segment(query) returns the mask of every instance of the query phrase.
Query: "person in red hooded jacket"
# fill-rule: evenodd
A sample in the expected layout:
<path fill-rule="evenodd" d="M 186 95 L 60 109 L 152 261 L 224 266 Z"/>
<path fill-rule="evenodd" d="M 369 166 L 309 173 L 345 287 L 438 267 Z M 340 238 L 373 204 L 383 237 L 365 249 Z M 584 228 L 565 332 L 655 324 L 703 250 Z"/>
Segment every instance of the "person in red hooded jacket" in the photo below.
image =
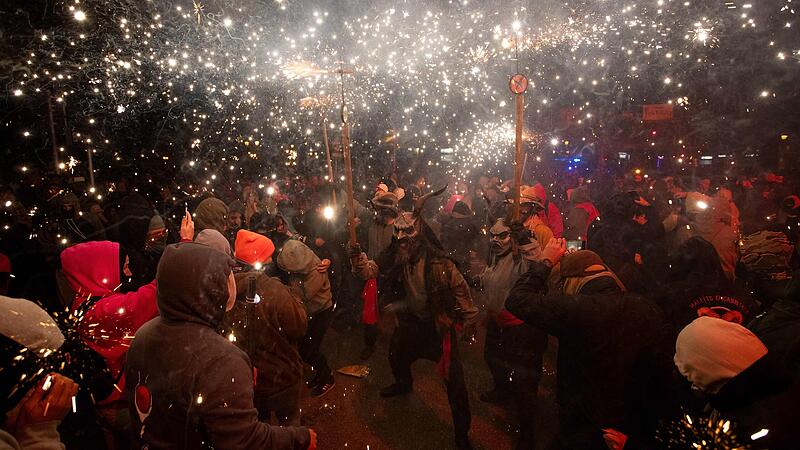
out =
<path fill-rule="evenodd" d="M 127 434 L 124 430 L 130 421 L 126 400 L 122 397 L 125 385 L 123 366 L 128 348 L 137 330 L 144 324 L 158 315 L 156 303 L 156 285 L 155 280 L 133 292 L 119 293 L 122 275 L 131 276 L 127 256 L 121 256 L 119 243 L 107 241 L 96 241 L 79 244 L 65 249 L 61 254 L 62 271 L 75 295 L 70 311 L 81 317 L 76 321 L 77 331 L 83 342 L 92 350 L 102 356 L 114 382 L 114 388 L 106 398 L 96 398 L 97 413 L 104 427 L 109 448 L 122 448 Z"/>
<path fill-rule="evenodd" d="M 555 238 L 561 238 L 564 230 L 563 220 L 559 209 L 557 205 L 549 200 L 544 187 L 541 183 L 537 183 L 532 187 L 537 197 L 542 201 L 544 209 L 538 214 L 543 221 L 552 231 Z M 547 243 L 542 243 L 543 247 Z"/>

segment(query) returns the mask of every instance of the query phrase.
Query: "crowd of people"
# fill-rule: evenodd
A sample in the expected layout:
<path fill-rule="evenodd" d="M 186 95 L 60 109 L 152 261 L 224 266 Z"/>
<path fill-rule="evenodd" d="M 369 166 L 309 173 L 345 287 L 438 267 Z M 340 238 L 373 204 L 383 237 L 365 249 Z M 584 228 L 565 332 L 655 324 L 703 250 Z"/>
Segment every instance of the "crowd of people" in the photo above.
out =
<path fill-rule="evenodd" d="M 486 175 L 464 182 L 436 174 L 377 178 L 357 193 L 353 211 L 346 210 L 346 193 L 317 178 L 264 179 L 215 190 L 166 182 L 156 191 L 121 177 L 97 190 L 58 181 L 10 184 L 0 194 L 5 223 L 0 244 L 0 337 L 3 361 L 0 380 L 5 420 L 0 431 L 0 448 L 59 448 L 61 440 L 75 446 L 86 423 L 98 424 L 105 448 L 315 449 L 318 434 L 304 424 L 301 407 L 304 396 L 321 397 L 337 387 L 322 345 L 330 326 L 345 324 L 363 335 L 362 361 L 373 359 L 384 318 L 394 321 L 388 351 L 392 375 L 379 395 L 390 397 L 413 394 L 412 364 L 421 358 L 435 361 L 451 408 L 455 448 L 470 449 L 471 408 L 461 351 L 481 333 L 485 361 L 494 384 L 476 397 L 513 411 L 515 448 L 606 449 L 689 448 L 696 439 L 720 444 L 701 448 L 794 448 L 795 401 L 800 400 L 800 298 L 796 271 L 800 266 L 800 202 L 795 181 L 770 173 L 713 176 L 601 172 L 579 175 L 559 171 L 519 187 L 518 201 L 512 181 Z M 536 429 L 537 393 L 547 351 L 558 351 L 555 370 L 558 429 L 553 442 L 544 443 Z M 347 217 L 353 214 L 356 240 L 350 238 Z"/>

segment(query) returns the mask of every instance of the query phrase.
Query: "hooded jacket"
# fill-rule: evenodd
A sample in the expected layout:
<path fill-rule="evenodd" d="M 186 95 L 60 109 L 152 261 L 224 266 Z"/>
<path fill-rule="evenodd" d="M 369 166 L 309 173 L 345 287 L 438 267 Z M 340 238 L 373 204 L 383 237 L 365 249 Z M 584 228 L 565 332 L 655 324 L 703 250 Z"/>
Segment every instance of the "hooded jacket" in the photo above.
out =
<path fill-rule="evenodd" d="M 181 243 L 167 246 L 157 271 L 159 317 L 149 322 L 138 331 L 128 354 L 126 377 L 130 380 L 126 390 L 132 400 L 131 404 L 132 428 L 140 445 L 161 449 L 307 449 L 310 443 L 309 432 L 303 427 L 274 427 L 258 421 L 257 412 L 253 405 L 253 373 L 248 356 L 216 331 L 223 320 L 229 295 L 227 282 L 234 261 L 224 254 L 204 245 L 193 243 Z"/>
<path fill-rule="evenodd" d="M 534 240 L 529 243 L 519 247 L 520 253 L 515 255 L 512 250 L 503 255 L 493 255 L 490 263 L 478 277 L 478 281 L 484 292 L 484 297 L 490 317 L 496 321 L 501 327 L 520 325 L 522 321 L 514 316 L 505 309 L 505 301 L 511 289 L 521 275 L 527 272 L 530 262 L 541 254 L 541 248 L 538 241 Z"/>
<path fill-rule="evenodd" d="M 233 253 L 229 241 L 218 231 L 214 229 L 205 229 L 198 233 L 195 239 L 195 243 L 203 244 L 215 249 L 233 258 Z"/>
<path fill-rule="evenodd" d="M 476 219 L 472 212 L 466 204 L 460 201 L 455 204 L 453 212 L 442 220 L 441 240 L 445 250 L 460 266 L 462 273 L 467 268 L 469 253 L 477 250 L 480 233 L 480 226 L 476 223 Z"/>
<path fill-rule="evenodd" d="M 270 396 L 299 383 L 302 376 L 302 363 L 298 350 L 298 343 L 306 333 L 307 325 L 307 316 L 302 301 L 277 279 L 258 272 L 236 274 L 237 301 L 233 309 L 226 314 L 224 325 L 225 332 L 236 345 L 248 354 L 256 370 L 256 394 Z M 254 282 L 259 301 L 254 304 L 248 302 L 250 286 Z"/>
<path fill-rule="evenodd" d="M 214 229 L 224 234 L 227 227 L 228 206 L 222 201 L 213 197 L 207 198 L 200 203 L 194 212 L 195 232 L 198 233 L 206 229 Z"/>
<path fill-rule="evenodd" d="M 508 311 L 525 322 L 559 339 L 557 398 L 560 408 L 561 444 L 564 449 L 606 449 L 601 429 L 613 428 L 638 439 L 648 439 L 660 416 L 666 414 L 660 409 L 669 407 L 672 403 L 666 392 L 671 363 L 665 323 L 659 308 L 651 302 L 634 294 L 621 292 L 613 278 L 603 277 L 588 283 L 577 295 L 568 295 L 557 292 L 544 293 L 551 268 L 538 262 L 532 262 L 530 270 L 522 276 L 511 291 L 506 302 Z"/>
<path fill-rule="evenodd" d="M 78 323 L 78 333 L 88 346 L 103 357 L 114 379 L 119 379 L 116 384 L 119 390 L 114 390 L 109 397 L 99 403 L 109 403 L 120 398 L 125 385 L 125 380 L 122 372 L 126 353 L 136 331 L 145 323 L 158 315 L 156 304 L 156 285 L 155 280 L 135 291 L 123 294 L 117 292 L 120 285 L 120 247 L 118 243 L 106 241 L 99 241 L 80 244 L 65 249 L 61 255 L 62 271 L 75 295 L 71 308 L 73 312 L 88 300 L 95 298 L 100 298 L 84 315 Z"/>
<path fill-rule="evenodd" d="M 123 291 L 135 290 L 151 282 L 154 278 L 159 255 L 149 254 L 145 250 L 151 217 L 154 215 L 154 211 L 147 200 L 137 193 L 131 193 L 121 200 L 119 208 L 119 218 L 117 224 L 113 229 L 117 232 L 117 239 L 120 244 L 121 252 L 129 256 L 129 265 L 134 275 L 130 281 L 124 279 Z"/>
<path fill-rule="evenodd" d="M 564 222 L 564 230 L 563 234 L 564 238 L 571 240 L 581 239 L 585 241 L 590 223 L 599 218 L 599 212 L 591 201 L 588 188 L 584 185 L 573 190 L 571 194 L 570 201 L 571 207 Z"/>
<path fill-rule="evenodd" d="M 555 237 L 561 237 L 564 230 L 564 226 L 560 211 L 556 204 L 549 201 L 545 188 L 541 183 L 536 183 L 533 187 L 538 198 L 544 202 L 544 209 L 540 214 L 540 216 L 551 231 Z"/>
<path fill-rule="evenodd" d="M 651 298 L 663 309 L 674 330 L 675 335 L 687 325 L 701 316 L 709 316 L 718 317 L 744 325 L 753 317 L 757 307 L 756 303 L 747 293 L 742 291 L 726 278 L 718 255 L 713 245 L 700 237 L 693 237 L 682 244 L 670 262 L 670 270 L 663 285 L 653 293 Z"/>
<path fill-rule="evenodd" d="M 316 270 L 321 261 L 311 249 L 302 242 L 295 240 L 289 240 L 284 245 L 277 259 L 278 266 L 289 274 L 289 286 L 302 299 L 309 316 L 330 309 L 333 305 L 330 281 L 327 273 L 321 273 Z"/>
<path fill-rule="evenodd" d="M 724 222 L 725 213 L 730 207 L 726 204 L 720 205 L 720 199 L 715 200 L 698 193 L 688 193 L 686 201 L 687 214 L 689 214 L 689 226 L 678 229 L 678 241 L 681 243 L 693 236 L 701 237 L 713 245 L 719 255 L 724 272 L 729 280 L 735 281 L 735 270 L 739 257 L 736 246 L 737 236 L 730 224 Z M 697 206 L 700 202 L 706 202 L 706 209 L 702 209 Z"/>

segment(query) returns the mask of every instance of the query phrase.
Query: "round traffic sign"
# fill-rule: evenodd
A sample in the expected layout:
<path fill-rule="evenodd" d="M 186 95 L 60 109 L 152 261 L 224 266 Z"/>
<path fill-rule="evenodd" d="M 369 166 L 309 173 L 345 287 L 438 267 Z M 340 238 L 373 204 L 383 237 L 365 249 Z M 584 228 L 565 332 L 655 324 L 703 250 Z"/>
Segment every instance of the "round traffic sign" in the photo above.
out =
<path fill-rule="evenodd" d="M 517 94 L 522 94 L 527 90 L 528 86 L 528 79 L 522 74 L 516 74 L 511 77 L 509 83 L 509 87 L 512 93 Z"/>

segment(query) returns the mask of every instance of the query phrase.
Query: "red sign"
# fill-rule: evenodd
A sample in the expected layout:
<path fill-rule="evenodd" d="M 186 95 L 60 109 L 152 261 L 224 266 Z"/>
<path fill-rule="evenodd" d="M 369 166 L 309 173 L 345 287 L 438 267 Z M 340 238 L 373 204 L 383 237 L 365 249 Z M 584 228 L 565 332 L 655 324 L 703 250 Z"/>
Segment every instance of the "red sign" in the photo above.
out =
<path fill-rule="evenodd" d="M 643 105 L 643 114 L 642 121 L 668 121 L 672 120 L 673 116 L 673 108 L 671 104 L 656 104 L 652 105 Z"/>
<path fill-rule="evenodd" d="M 520 74 L 515 74 L 517 75 L 512 76 L 509 82 L 509 87 L 512 93 L 518 95 L 523 93 L 527 90 L 528 86 L 528 80 L 524 75 Z"/>

